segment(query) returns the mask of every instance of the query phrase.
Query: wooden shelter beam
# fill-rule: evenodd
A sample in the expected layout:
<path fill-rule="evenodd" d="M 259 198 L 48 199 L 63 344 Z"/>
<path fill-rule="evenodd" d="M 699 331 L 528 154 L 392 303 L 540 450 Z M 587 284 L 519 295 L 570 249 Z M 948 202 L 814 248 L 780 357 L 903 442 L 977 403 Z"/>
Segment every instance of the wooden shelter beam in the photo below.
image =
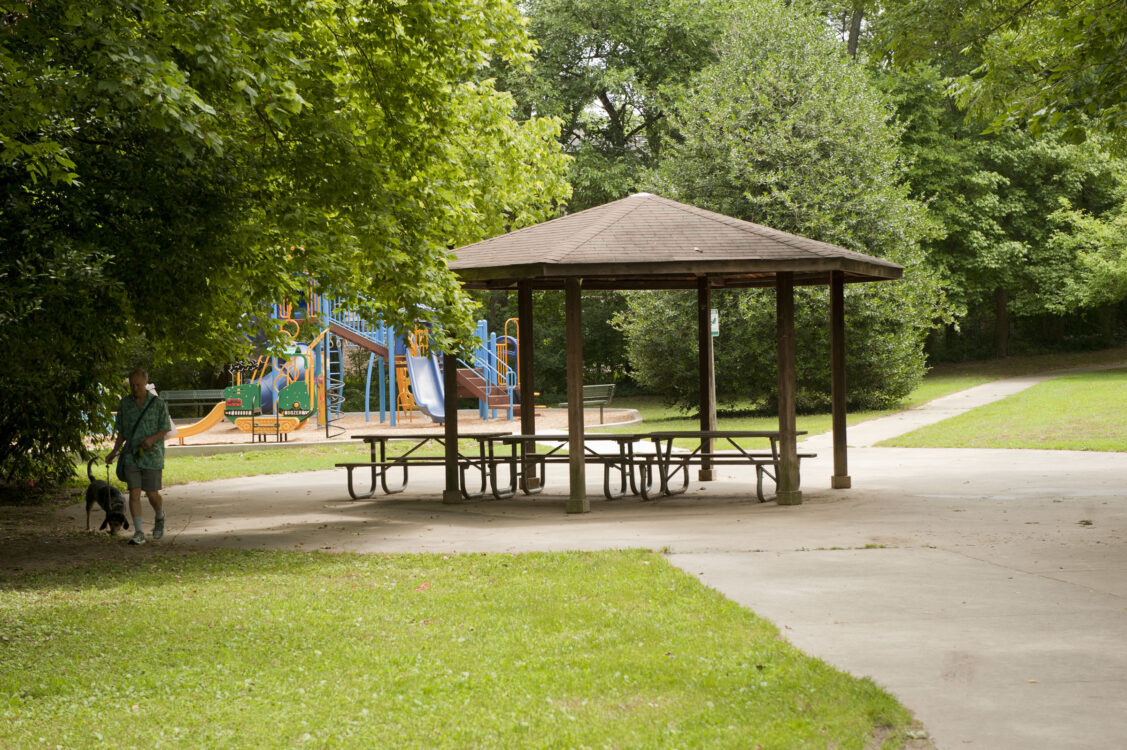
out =
<path fill-rule="evenodd" d="M 698 359 L 700 398 L 700 426 L 702 432 L 716 431 L 715 376 L 714 378 L 713 341 L 711 334 L 711 291 L 708 277 L 699 277 L 697 287 L 698 334 Z M 698 476 L 699 481 L 714 481 L 716 472 L 707 456 L 703 461 Z M 701 439 L 701 452 L 706 455 L 712 453 L 713 443 L 712 439 Z"/>
<path fill-rule="evenodd" d="M 444 434 L 445 444 L 445 486 L 442 499 L 445 504 L 461 503 L 463 498 L 459 486 L 458 443 L 458 412 L 457 359 L 455 355 L 447 352 L 443 356 L 443 373 L 445 412 Z"/>
<path fill-rule="evenodd" d="M 776 281 L 778 387 L 779 450 L 780 458 L 777 481 L 777 501 L 779 505 L 796 505 L 802 503 L 802 493 L 799 487 L 799 467 L 797 454 L 796 409 L 797 380 L 796 373 L 794 319 L 794 294 L 793 275 L 787 271 L 777 274 Z"/>
<path fill-rule="evenodd" d="M 568 513 L 589 513 L 590 505 L 586 495 L 584 433 L 582 325 L 581 292 L 581 279 L 573 277 L 567 280 L 565 291 L 566 359 L 566 378 L 567 382 L 570 492 L 566 507 Z"/>
<path fill-rule="evenodd" d="M 851 487 L 851 479 L 848 472 L 846 429 L 846 361 L 844 311 L 844 274 L 839 271 L 832 274 L 830 288 L 831 369 L 831 392 L 834 471 L 831 480 L 831 488 L 843 489 Z"/>
<path fill-rule="evenodd" d="M 602 276 L 582 274 L 584 290 L 669 290 L 696 289 L 698 275 Z M 530 282 L 535 290 L 554 290 L 561 291 L 565 288 L 567 276 L 553 275 L 535 279 L 495 278 L 486 280 L 464 281 L 463 286 L 468 289 L 512 291 L 518 289 L 521 283 Z M 712 289 L 737 288 L 774 288 L 775 274 L 767 272 L 750 274 L 707 274 Z M 810 272 L 792 272 L 794 286 L 825 286 L 829 284 L 832 272 L 828 271 Z M 875 280 L 844 272 L 845 283 L 857 283 Z"/>
<path fill-rule="evenodd" d="M 535 434 L 534 345 L 533 289 L 530 282 L 522 281 L 518 286 L 518 361 L 520 400 L 520 414 L 521 434 L 529 435 Z M 535 462 L 528 460 L 523 467 L 524 491 L 533 490 L 541 486 L 541 479 L 536 474 Z M 524 454 L 529 456 L 536 451 L 536 441 L 530 441 L 524 445 Z"/>
<path fill-rule="evenodd" d="M 876 266 L 848 258 L 814 256 L 800 259 L 753 259 L 701 262 L 671 260 L 662 262 L 657 271 L 652 260 L 626 263 L 602 260 L 598 262 L 544 265 L 505 266 L 503 276 L 498 276 L 498 269 L 492 265 L 476 267 L 459 264 L 456 271 L 467 283 L 486 282 L 502 278 L 514 282 L 524 279 L 570 278 L 578 276 L 589 281 L 604 278 L 620 280 L 629 279 L 658 280 L 662 277 L 692 281 L 701 274 L 716 277 L 727 275 L 739 276 L 764 274 L 769 275 L 784 272 L 819 276 L 821 285 L 827 283 L 828 275 L 834 271 L 844 271 L 865 280 L 892 280 L 902 277 L 900 267 Z"/>

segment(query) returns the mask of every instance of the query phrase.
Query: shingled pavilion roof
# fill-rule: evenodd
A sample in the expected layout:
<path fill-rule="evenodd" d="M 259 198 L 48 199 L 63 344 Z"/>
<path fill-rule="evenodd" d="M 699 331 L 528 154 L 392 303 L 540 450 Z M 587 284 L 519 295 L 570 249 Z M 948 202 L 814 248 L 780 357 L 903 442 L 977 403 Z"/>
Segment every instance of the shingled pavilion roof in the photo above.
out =
<path fill-rule="evenodd" d="M 645 193 L 639 194 L 456 249 L 450 268 L 458 273 L 467 289 L 511 289 L 524 279 L 537 289 L 560 289 L 568 277 L 582 277 L 584 289 L 696 288 L 698 278 L 707 277 L 711 287 L 773 287 L 776 272 L 793 272 L 795 285 L 828 284 L 832 271 L 842 271 L 846 283 L 900 279 L 903 268 L 895 263 Z"/>

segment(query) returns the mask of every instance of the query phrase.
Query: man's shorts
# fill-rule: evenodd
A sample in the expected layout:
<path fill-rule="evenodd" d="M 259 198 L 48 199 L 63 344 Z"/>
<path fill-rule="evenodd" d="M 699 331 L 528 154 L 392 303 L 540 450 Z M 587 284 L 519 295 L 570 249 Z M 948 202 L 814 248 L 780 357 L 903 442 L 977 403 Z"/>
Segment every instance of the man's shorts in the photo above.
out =
<path fill-rule="evenodd" d="M 162 469 L 142 469 L 134 465 L 125 466 L 125 473 L 127 486 L 131 490 L 138 487 L 147 492 L 152 491 L 160 491 L 162 488 Z"/>

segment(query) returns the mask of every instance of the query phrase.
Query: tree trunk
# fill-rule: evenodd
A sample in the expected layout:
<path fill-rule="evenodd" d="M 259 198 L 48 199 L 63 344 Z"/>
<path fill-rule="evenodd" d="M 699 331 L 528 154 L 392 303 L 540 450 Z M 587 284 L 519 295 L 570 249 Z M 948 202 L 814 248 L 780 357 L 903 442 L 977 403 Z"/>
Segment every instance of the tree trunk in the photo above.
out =
<path fill-rule="evenodd" d="M 859 3 L 853 7 L 850 23 L 847 47 L 848 53 L 852 58 L 856 57 L 863 16 L 863 9 Z"/>
<path fill-rule="evenodd" d="M 1008 291 L 1001 287 L 997 287 L 994 292 L 995 310 L 995 347 L 996 357 L 1008 357 L 1009 319 L 1008 303 L 1009 299 Z"/>

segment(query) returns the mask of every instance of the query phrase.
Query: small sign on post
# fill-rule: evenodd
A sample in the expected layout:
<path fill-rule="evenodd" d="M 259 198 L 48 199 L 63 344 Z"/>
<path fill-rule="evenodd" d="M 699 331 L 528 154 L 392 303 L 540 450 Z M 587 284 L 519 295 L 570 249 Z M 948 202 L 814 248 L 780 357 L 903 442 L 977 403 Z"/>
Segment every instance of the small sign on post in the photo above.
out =
<path fill-rule="evenodd" d="M 710 310 L 710 317 L 711 337 L 719 337 L 719 318 L 717 309 L 714 308 Z"/>

